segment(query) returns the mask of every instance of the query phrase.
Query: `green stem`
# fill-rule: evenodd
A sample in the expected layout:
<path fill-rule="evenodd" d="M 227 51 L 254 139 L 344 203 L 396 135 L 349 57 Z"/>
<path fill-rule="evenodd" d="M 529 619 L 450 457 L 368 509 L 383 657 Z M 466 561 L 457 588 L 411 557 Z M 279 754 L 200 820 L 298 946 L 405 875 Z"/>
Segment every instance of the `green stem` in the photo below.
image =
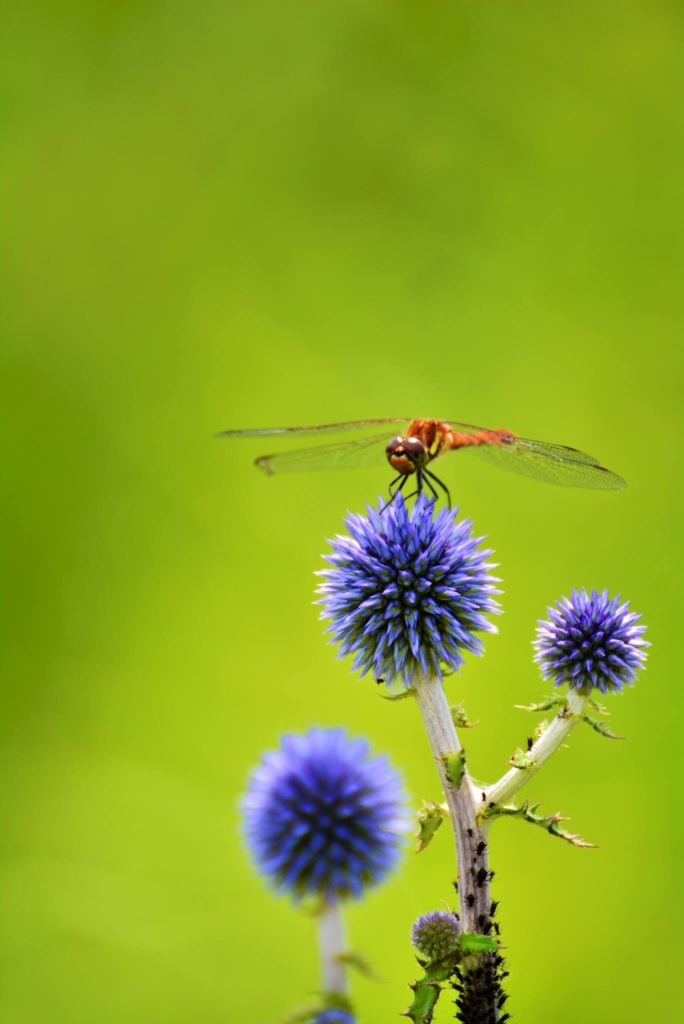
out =
<path fill-rule="evenodd" d="M 488 822 L 478 822 L 477 813 L 481 807 L 482 793 L 473 784 L 465 764 L 465 754 L 459 741 L 441 680 L 430 676 L 414 677 L 413 686 L 444 792 L 455 842 L 458 876 L 459 912 L 461 927 L 464 932 L 488 935 L 492 932 L 489 861 L 488 856 Z M 500 1020 L 499 1001 L 503 996 L 498 981 L 498 961 L 495 954 L 483 953 L 468 957 L 461 966 L 459 1004 L 468 1024 L 475 1020 L 493 1024 Z"/>
<path fill-rule="evenodd" d="M 506 803 L 517 791 L 521 789 L 559 747 L 580 719 L 588 698 L 572 690 L 568 693 L 567 700 L 552 722 L 532 746 L 525 757 L 525 767 L 511 769 L 495 783 L 486 790 L 483 806 Z"/>
<path fill-rule="evenodd" d="M 320 953 L 321 959 L 323 990 L 326 995 L 346 995 L 348 988 L 346 965 L 343 956 L 345 952 L 345 935 L 339 900 L 326 903 L 318 916 Z"/>

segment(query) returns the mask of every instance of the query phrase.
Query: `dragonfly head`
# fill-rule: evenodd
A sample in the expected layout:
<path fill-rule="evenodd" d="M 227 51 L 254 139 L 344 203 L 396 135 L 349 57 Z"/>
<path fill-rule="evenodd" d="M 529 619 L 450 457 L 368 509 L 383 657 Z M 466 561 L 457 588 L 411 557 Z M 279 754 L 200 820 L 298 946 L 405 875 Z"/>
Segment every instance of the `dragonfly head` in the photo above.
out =
<path fill-rule="evenodd" d="M 389 463 L 397 473 L 408 476 L 422 469 L 429 462 L 427 451 L 422 441 L 416 437 L 398 437 L 393 439 L 387 444 L 386 452 Z"/>

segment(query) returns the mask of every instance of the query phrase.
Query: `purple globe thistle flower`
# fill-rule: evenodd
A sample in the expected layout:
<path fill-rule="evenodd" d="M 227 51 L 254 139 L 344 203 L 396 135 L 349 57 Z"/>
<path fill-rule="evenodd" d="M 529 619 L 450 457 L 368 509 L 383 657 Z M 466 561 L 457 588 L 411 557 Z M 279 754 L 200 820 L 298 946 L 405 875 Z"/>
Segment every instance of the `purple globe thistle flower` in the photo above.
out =
<path fill-rule="evenodd" d="M 460 931 L 460 925 L 456 915 L 449 911 L 436 911 L 420 916 L 413 924 L 411 932 L 411 941 L 420 954 L 430 960 L 440 960 L 457 951 L 459 947 Z"/>
<path fill-rule="evenodd" d="M 349 1012 L 340 1008 L 330 1008 L 319 1013 L 310 1020 L 309 1024 L 355 1024 L 355 1020 Z"/>
<path fill-rule="evenodd" d="M 285 735 L 278 750 L 266 753 L 251 775 L 242 804 L 245 840 L 258 870 L 283 891 L 289 891 L 296 899 L 307 895 L 323 897 L 329 901 L 348 896 L 360 897 L 365 887 L 381 882 L 398 861 L 407 822 L 402 807 L 406 799 L 400 776 L 383 756 L 373 756 L 365 739 L 351 739 L 342 728 L 313 728 L 303 735 Z"/>
<path fill-rule="evenodd" d="M 624 685 L 631 685 L 646 658 L 644 647 L 649 646 L 641 637 L 645 630 L 644 626 L 636 624 L 641 615 L 628 611 L 630 602 L 621 603 L 620 595 L 611 599 L 606 589 L 600 594 L 594 589 L 589 596 L 584 588 L 581 592 L 574 589 L 570 599 L 564 597 L 548 609 L 549 620 L 540 620 L 534 645 L 536 650 L 534 659 L 540 664 L 543 678 L 553 678 L 555 687 L 565 683 L 576 690 L 587 694 L 594 688 L 603 693 L 621 691 Z"/>
<path fill-rule="evenodd" d="M 466 520 L 456 521 L 457 509 L 441 509 L 433 519 L 434 502 L 420 494 L 410 511 L 400 494 L 382 511 L 368 507 L 368 515 L 348 515 L 346 523 L 350 536 L 338 536 L 332 541 L 333 551 L 326 559 L 332 567 L 319 573 L 325 580 L 319 587 L 324 618 L 332 620 L 327 631 L 340 645 L 340 655 L 354 653 L 354 668 L 390 683 L 399 676 L 409 688 L 416 672 L 441 678 L 443 669 L 458 670 L 463 662 L 463 650 L 481 655 L 484 646 L 475 632 L 496 632 L 484 615 L 500 610 L 493 596 L 498 593 L 486 559 L 492 552 L 479 548 L 480 538 L 472 537 L 472 524 Z"/>

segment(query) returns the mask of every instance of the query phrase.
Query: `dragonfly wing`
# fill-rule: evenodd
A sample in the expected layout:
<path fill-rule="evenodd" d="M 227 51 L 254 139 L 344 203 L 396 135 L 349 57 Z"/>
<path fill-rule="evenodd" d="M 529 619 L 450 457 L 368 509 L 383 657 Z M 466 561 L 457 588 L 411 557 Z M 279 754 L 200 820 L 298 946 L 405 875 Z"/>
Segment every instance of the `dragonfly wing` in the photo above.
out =
<path fill-rule="evenodd" d="M 502 429 L 491 429 L 462 423 L 452 420 L 444 421 L 459 433 L 481 436 L 485 435 L 492 439 L 490 443 L 494 444 L 500 441 L 502 445 L 513 445 L 520 449 L 558 459 L 598 466 L 599 462 L 596 458 L 581 451 L 570 447 L 519 437 L 512 433 Z"/>
<path fill-rule="evenodd" d="M 476 445 L 470 448 L 501 467 L 538 480 L 552 484 L 597 489 L 620 489 L 626 486 L 625 481 L 616 474 L 599 465 L 595 458 L 575 449 L 545 443 L 516 438 L 497 443 Z"/>
<path fill-rule="evenodd" d="M 385 449 L 390 435 L 386 432 L 379 435 L 341 443 L 294 450 L 260 457 L 256 461 L 256 465 L 268 475 L 276 473 L 331 469 L 361 468 L 383 465 L 387 460 Z"/>
<path fill-rule="evenodd" d="M 306 426 L 229 430 L 219 432 L 214 436 L 230 438 L 254 437 L 276 435 L 289 435 L 312 436 L 325 434 L 346 432 L 384 425 L 390 426 L 395 425 L 401 425 L 405 426 L 410 422 L 409 418 L 376 419 L 344 422 L 314 426 Z"/>

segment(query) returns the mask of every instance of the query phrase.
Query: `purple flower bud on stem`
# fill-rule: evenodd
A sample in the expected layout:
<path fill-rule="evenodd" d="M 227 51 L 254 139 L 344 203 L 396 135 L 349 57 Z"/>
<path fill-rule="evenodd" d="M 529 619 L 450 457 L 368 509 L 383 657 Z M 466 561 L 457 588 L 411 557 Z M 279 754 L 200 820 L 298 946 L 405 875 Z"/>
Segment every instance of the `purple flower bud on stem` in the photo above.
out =
<path fill-rule="evenodd" d="M 450 911 L 435 911 L 421 916 L 414 922 L 411 932 L 411 941 L 420 954 L 429 960 L 440 960 L 455 952 L 459 949 L 460 927 L 456 914 Z"/>
<path fill-rule="evenodd" d="M 548 608 L 548 620 L 540 620 L 535 643 L 535 660 L 539 663 L 544 679 L 553 679 L 555 687 L 566 683 L 578 692 L 588 694 L 593 690 L 599 690 L 603 693 L 621 691 L 624 685 L 632 685 L 638 669 L 642 668 L 647 654 L 643 649 L 649 644 L 641 638 L 646 627 L 636 624 L 641 616 L 629 611 L 629 602 L 622 603 L 619 595 L 611 599 L 607 590 L 599 593 L 594 589 L 589 596 L 585 590 L 574 589 L 570 599 L 563 597 L 555 605 Z"/>

